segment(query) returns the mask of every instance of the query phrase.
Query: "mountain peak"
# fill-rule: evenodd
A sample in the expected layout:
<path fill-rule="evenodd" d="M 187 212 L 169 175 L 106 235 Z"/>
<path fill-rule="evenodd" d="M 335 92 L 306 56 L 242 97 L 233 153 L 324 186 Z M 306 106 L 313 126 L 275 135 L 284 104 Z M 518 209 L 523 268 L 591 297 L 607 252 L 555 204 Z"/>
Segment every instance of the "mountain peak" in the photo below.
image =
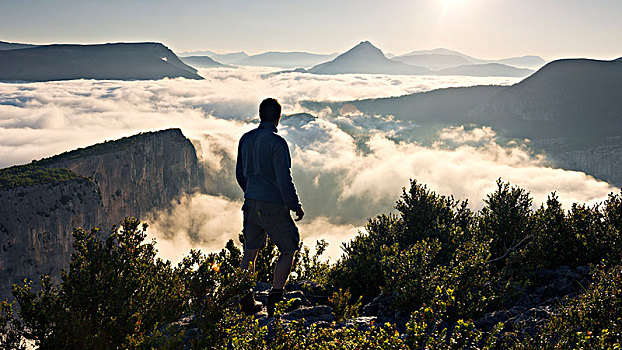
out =
<path fill-rule="evenodd" d="M 375 46 L 369 41 L 362 41 L 354 47 L 351 49 L 371 49 L 380 50 Z"/>
<path fill-rule="evenodd" d="M 363 56 L 368 58 L 371 57 L 381 57 L 386 58 L 385 57 L 382 51 L 378 48 L 368 41 L 363 41 L 345 53 L 340 56 Z"/>
<path fill-rule="evenodd" d="M 362 41 L 348 51 L 338 56 L 334 60 L 317 65 L 308 70 L 310 73 L 323 74 L 350 74 L 354 73 L 373 74 L 430 74 L 429 70 L 425 68 L 415 66 L 411 66 L 401 62 L 393 61 L 387 58 L 381 50 L 368 41 Z"/>

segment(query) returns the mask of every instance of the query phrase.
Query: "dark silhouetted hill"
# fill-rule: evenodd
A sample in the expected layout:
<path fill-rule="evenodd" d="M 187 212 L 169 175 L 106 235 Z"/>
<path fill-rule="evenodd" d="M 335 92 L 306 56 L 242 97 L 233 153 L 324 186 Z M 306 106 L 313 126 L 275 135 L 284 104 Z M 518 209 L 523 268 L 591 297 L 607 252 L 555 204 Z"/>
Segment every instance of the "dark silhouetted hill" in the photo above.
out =
<path fill-rule="evenodd" d="M 227 67 L 231 67 L 231 66 L 220 63 L 207 56 L 190 56 L 186 57 L 180 57 L 181 61 L 188 65 L 195 67 L 202 68 L 210 68 Z"/>
<path fill-rule="evenodd" d="M 529 137 L 535 139 L 557 137 L 613 136 L 622 134 L 622 59 L 611 61 L 603 61 L 587 59 L 566 59 L 551 62 L 529 77 L 514 85 L 501 90 L 494 98 L 485 101 L 470 113 L 481 116 L 482 122 L 496 125 L 509 135 L 517 137 Z"/>
<path fill-rule="evenodd" d="M 430 70 L 423 67 L 413 66 L 400 62 L 389 59 L 382 53 L 383 52 L 368 41 L 364 41 L 348 51 L 338 56 L 334 60 L 317 65 L 308 70 L 310 73 L 321 74 L 341 74 L 356 73 L 379 74 L 401 74 L 408 75 L 431 74 Z"/>
<path fill-rule="evenodd" d="M 318 111 L 328 106 L 334 111 L 349 110 L 355 109 L 369 115 L 392 115 L 401 120 L 414 122 L 421 125 L 445 125 L 471 123 L 477 122 L 476 118 L 471 117 L 469 112 L 480 105 L 482 101 L 490 98 L 504 88 L 497 86 L 476 86 L 472 87 L 449 88 L 417 93 L 396 97 L 370 99 L 346 102 L 325 103 L 317 102 L 302 102 L 303 107 Z"/>
<path fill-rule="evenodd" d="M 203 79 L 197 74 L 195 69 L 183 63 L 170 49 L 159 43 L 115 43 L 96 45 L 51 45 L 15 50 L 0 51 L 0 80 L 7 81 L 42 81 L 84 79 L 143 80 L 150 80 L 182 77 L 192 79 Z"/>
<path fill-rule="evenodd" d="M 603 61 L 584 59 L 568 59 L 551 62 L 524 80 L 511 86 L 483 86 L 443 89 L 397 97 L 372 99 L 326 104 L 306 104 L 313 109 L 328 105 L 336 112 L 345 104 L 352 105 L 362 112 L 368 114 L 390 114 L 400 119 L 423 123 L 444 123 L 460 125 L 466 123 L 474 123 L 496 127 L 501 132 L 510 137 L 538 139 L 542 138 L 569 137 L 593 135 L 605 136 L 622 135 L 622 58 L 612 61 Z"/>
<path fill-rule="evenodd" d="M 529 69 L 512 67 L 512 66 L 496 63 L 487 63 L 485 64 L 475 64 L 461 65 L 456 67 L 448 68 L 435 72 L 436 75 L 447 75 L 470 76 L 478 76 L 482 77 L 491 76 L 518 77 L 525 77 L 534 72 Z"/>
<path fill-rule="evenodd" d="M 10 50 L 28 48 L 37 47 L 37 45 L 19 43 L 15 43 L 0 41 L 0 50 Z"/>

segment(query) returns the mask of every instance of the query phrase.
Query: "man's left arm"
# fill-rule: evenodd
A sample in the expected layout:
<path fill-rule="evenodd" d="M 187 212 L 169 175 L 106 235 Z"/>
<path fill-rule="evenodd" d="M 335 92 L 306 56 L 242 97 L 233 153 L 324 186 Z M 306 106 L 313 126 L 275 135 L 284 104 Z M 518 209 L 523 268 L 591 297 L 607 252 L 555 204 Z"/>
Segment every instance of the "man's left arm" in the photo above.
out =
<path fill-rule="evenodd" d="M 291 211 L 300 212 L 302 207 L 300 203 L 291 174 L 291 160 L 288 147 L 286 142 L 283 139 L 282 142 L 277 143 L 274 150 L 274 168 L 277 185 L 278 185 L 283 202 Z"/>

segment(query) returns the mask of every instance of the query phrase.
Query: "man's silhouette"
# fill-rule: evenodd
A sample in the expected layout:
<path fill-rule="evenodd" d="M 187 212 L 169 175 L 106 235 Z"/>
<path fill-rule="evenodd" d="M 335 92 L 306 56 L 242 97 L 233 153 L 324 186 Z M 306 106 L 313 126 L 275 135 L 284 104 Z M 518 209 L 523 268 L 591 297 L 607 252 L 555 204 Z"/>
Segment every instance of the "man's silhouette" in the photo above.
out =
<path fill-rule="evenodd" d="M 261 102 L 259 109 L 260 121 L 259 127 L 243 135 L 239 143 L 236 170 L 236 179 L 244 192 L 243 219 L 244 251 L 241 268 L 254 272 L 256 258 L 259 250 L 266 245 L 266 233 L 279 249 L 280 254 L 275 267 L 272 288 L 269 294 L 267 308 L 269 317 L 273 316 L 276 303 L 282 300 L 284 285 L 290 273 L 295 252 L 298 248 L 300 239 L 298 230 L 290 215 L 290 211 L 295 212 L 297 222 L 305 216 L 291 176 L 291 159 L 287 143 L 282 137 L 276 134 L 281 115 L 281 105 L 274 98 L 267 98 Z M 242 299 L 241 303 L 244 312 L 248 314 L 258 311 L 252 292 Z"/>

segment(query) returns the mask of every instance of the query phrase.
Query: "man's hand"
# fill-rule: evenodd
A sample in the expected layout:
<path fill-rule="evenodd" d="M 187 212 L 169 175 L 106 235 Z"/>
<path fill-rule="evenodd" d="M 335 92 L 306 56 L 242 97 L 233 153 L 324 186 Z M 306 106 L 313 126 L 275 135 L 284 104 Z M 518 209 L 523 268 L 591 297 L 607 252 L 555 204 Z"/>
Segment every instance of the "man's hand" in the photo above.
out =
<path fill-rule="evenodd" d="M 296 216 L 295 221 L 299 221 L 303 218 L 304 214 L 304 212 L 302 208 L 299 208 L 299 209 L 295 211 Z"/>

